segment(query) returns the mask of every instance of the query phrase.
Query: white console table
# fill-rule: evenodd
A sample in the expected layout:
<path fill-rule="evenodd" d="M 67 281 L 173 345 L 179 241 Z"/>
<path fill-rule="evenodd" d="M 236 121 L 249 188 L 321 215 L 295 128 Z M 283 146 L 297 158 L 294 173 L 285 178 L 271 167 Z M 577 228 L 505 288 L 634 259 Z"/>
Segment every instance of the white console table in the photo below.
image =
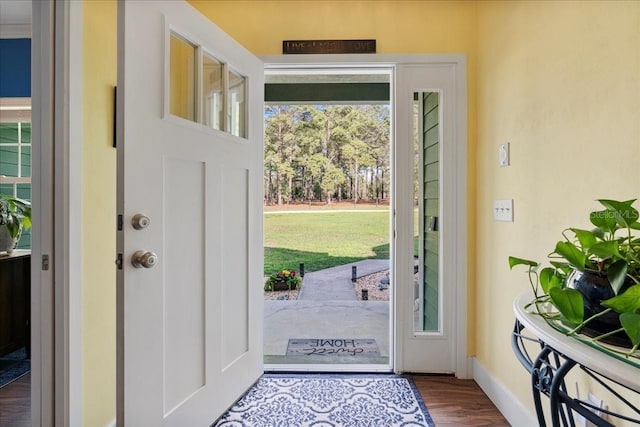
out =
<path fill-rule="evenodd" d="M 512 339 L 512 347 L 520 362 L 531 375 L 531 382 L 535 407 L 540 426 L 547 426 L 543 409 L 542 396 L 548 397 L 551 411 L 551 426 L 575 426 L 574 413 L 580 414 L 597 426 L 615 426 L 615 420 L 624 420 L 640 424 L 640 359 L 626 357 L 590 344 L 588 338 L 570 337 L 552 327 L 540 316 L 524 308 L 532 299 L 532 294 L 528 292 L 519 296 L 514 302 L 513 308 L 516 318 Z M 584 399 L 575 398 L 565 385 L 564 378 L 573 369 L 580 369 L 604 387 L 635 415 L 627 416 L 605 411 L 606 418 L 596 416 L 590 409 L 590 403 Z M 637 399 L 627 400 L 616 391 L 619 385 L 637 393 Z M 530 355 L 524 343 L 534 341 L 538 352 L 535 358 Z"/>

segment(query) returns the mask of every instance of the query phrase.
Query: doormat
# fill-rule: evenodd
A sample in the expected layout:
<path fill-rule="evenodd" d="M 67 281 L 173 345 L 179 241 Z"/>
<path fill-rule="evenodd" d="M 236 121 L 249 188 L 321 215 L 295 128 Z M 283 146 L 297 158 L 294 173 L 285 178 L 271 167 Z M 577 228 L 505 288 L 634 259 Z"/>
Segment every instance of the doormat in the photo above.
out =
<path fill-rule="evenodd" d="M 423 426 L 432 427 L 434 424 L 420 395 L 410 377 L 387 374 L 306 374 L 302 375 L 288 374 L 265 374 L 258 381 L 236 404 L 213 425 L 217 427 L 236 427 L 241 426 L 264 427 L 282 426 L 291 427 L 362 427 L 379 426 L 392 427 Z"/>
<path fill-rule="evenodd" d="M 327 356 L 333 356 L 337 355 L 348 356 L 380 356 L 379 350 L 375 339 L 289 339 L 286 356 L 308 356 L 312 355 Z"/>

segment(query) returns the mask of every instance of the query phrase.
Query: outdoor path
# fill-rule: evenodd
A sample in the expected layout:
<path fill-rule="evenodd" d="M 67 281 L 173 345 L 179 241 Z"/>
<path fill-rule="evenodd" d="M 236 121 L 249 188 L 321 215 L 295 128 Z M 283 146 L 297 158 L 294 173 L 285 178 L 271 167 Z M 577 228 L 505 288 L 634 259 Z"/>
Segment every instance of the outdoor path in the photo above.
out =
<path fill-rule="evenodd" d="M 371 259 L 356 262 L 305 274 L 300 292 L 298 296 L 298 300 L 314 301 L 358 301 L 353 284 L 351 281 L 352 275 L 352 265 L 357 267 L 356 276 L 360 277 L 384 270 L 389 268 L 389 259 Z"/>

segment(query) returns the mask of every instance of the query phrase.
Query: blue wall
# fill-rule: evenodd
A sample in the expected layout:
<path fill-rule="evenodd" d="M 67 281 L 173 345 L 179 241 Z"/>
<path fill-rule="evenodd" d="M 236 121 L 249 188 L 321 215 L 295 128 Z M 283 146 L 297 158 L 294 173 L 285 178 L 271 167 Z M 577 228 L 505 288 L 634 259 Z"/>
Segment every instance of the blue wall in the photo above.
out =
<path fill-rule="evenodd" d="M 31 97 L 31 39 L 0 39 L 0 97 Z"/>

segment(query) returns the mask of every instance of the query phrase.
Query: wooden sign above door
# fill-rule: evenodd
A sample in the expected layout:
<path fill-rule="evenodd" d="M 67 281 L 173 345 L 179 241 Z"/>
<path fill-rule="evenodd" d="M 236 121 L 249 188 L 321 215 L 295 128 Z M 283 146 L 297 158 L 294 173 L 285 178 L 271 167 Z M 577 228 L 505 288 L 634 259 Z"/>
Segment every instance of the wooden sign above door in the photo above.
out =
<path fill-rule="evenodd" d="M 343 54 L 347 53 L 351 54 L 364 53 L 376 53 L 376 39 L 364 39 L 362 40 L 283 40 L 283 54 Z"/>

